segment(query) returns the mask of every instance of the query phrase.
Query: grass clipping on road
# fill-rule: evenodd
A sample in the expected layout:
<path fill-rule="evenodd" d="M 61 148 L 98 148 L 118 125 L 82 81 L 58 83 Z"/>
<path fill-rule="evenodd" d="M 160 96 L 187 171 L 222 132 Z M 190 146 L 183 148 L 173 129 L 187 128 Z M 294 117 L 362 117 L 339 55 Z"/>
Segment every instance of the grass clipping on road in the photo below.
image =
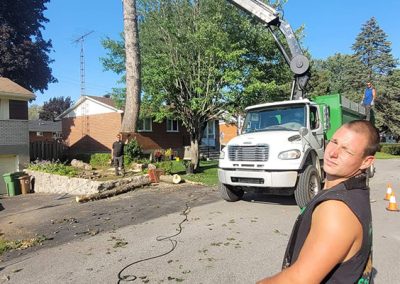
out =
<path fill-rule="evenodd" d="M 45 240 L 48 240 L 48 238 L 44 236 L 38 236 L 33 238 L 24 240 L 19 240 L 13 241 L 5 240 L 4 238 L 0 238 L 0 255 L 1 255 L 7 251 L 14 250 L 22 250 L 38 245 L 42 245 Z"/>

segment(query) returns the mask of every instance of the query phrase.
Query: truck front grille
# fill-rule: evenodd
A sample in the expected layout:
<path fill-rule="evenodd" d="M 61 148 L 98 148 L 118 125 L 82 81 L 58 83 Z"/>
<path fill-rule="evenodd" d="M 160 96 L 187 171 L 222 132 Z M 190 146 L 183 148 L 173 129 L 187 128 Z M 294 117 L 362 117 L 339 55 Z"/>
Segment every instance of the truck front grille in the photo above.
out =
<path fill-rule="evenodd" d="M 268 145 L 246 146 L 239 146 L 231 145 L 233 146 L 229 146 L 228 150 L 229 160 L 232 161 L 242 161 L 263 162 L 268 161 L 269 153 L 269 147 Z"/>
<path fill-rule="evenodd" d="M 235 183 L 240 183 L 257 184 L 264 184 L 264 179 L 262 178 L 254 178 L 236 177 L 231 177 L 231 181 Z"/>

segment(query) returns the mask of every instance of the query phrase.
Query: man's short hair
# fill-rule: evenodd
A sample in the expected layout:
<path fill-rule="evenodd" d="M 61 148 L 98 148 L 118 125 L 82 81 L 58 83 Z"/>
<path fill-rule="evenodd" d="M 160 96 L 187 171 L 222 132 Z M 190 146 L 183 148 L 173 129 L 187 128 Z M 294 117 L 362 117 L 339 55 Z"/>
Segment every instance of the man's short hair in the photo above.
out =
<path fill-rule="evenodd" d="M 367 140 L 367 145 L 365 149 L 364 150 L 364 157 L 369 156 L 373 156 L 379 150 L 380 146 L 380 139 L 378 130 L 372 124 L 372 123 L 366 120 L 355 120 L 345 123 L 343 126 L 347 128 L 352 130 L 357 133 L 363 134 L 366 136 Z"/>

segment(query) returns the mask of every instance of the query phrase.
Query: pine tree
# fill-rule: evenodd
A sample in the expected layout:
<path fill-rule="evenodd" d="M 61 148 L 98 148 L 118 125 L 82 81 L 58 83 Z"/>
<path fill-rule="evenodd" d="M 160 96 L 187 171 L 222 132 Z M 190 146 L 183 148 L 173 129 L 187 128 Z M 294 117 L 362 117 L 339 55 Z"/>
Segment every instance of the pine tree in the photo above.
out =
<path fill-rule="evenodd" d="M 373 17 L 363 25 L 361 31 L 356 38 L 356 40 L 352 47 L 357 59 L 364 64 L 367 72 L 367 77 L 364 81 L 370 81 L 374 82 L 378 81 L 381 76 L 388 75 L 396 66 L 396 62 L 391 53 L 391 42 L 387 40 L 387 35 L 379 26 L 375 18 Z"/>
<path fill-rule="evenodd" d="M 390 75 L 387 76 L 382 79 L 380 85 L 379 100 L 378 100 L 375 108 L 376 110 L 376 126 L 382 131 L 400 136 L 400 70 L 393 70 Z"/>

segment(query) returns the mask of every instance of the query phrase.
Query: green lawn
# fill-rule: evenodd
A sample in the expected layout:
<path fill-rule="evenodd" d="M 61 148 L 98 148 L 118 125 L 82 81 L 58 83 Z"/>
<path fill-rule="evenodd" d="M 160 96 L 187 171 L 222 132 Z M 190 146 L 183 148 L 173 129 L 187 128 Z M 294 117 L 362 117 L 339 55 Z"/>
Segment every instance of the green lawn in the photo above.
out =
<path fill-rule="evenodd" d="M 400 157 L 400 156 L 396 155 L 393 155 L 382 152 L 377 152 L 375 156 L 377 160 L 378 159 L 397 159 L 395 158 L 399 159 Z"/>
<path fill-rule="evenodd" d="M 218 165 L 218 161 L 200 161 L 200 169 L 194 174 L 186 174 L 185 165 L 181 162 L 174 161 L 172 165 L 172 174 L 179 174 L 184 179 L 195 182 L 199 182 L 209 186 L 214 186 L 218 184 L 218 177 L 217 173 Z"/>

